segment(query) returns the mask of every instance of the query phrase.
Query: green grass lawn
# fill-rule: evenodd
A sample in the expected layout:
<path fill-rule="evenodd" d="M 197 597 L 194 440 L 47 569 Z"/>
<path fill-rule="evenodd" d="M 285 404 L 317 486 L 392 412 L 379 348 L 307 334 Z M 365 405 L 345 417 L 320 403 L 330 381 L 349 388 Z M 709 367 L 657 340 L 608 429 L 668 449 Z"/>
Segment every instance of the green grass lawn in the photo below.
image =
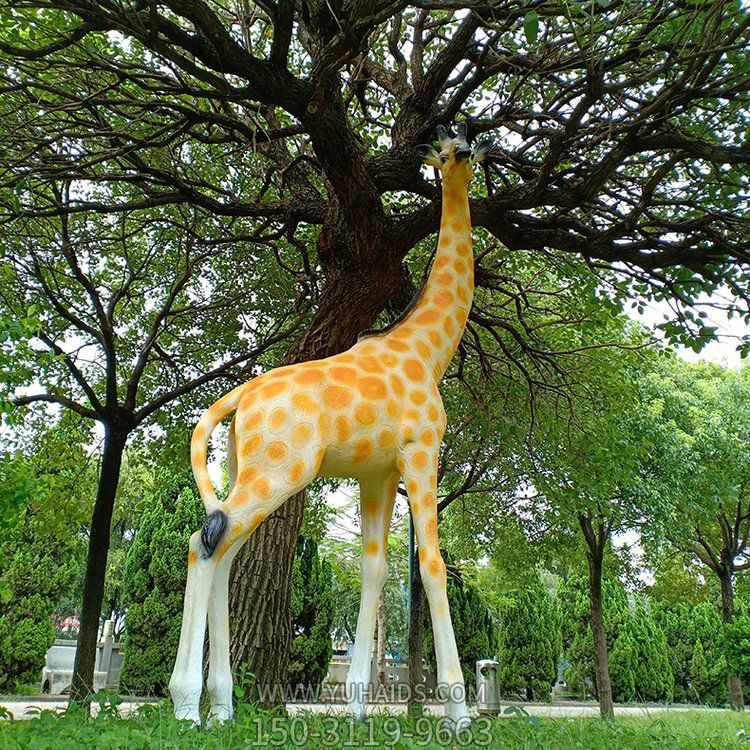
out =
<path fill-rule="evenodd" d="M 444 728 L 439 720 L 425 718 L 414 721 L 399 717 L 377 716 L 364 726 L 353 726 L 341 719 L 318 714 L 290 717 L 280 714 L 241 709 L 236 723 L 200 732 L 172 719 L 168 703 L 144 707 L 132 718 L 120 718 L 107 712 L 92 720 L 73 714 L 59 716 L 44 711 L 36 720 L 0 722 L 0 748 L 39 750 L 79 750 L 95 748 L 139 750 L 149 748 L 228 750 L 257 747 L 306 748 L 391 748 L 398 749 L 451 747 L 539 750 L 720 750 L 732 748 L 750 748 L 750 717 L 722 711 L 673 712 L 653 718 L 621 718 L 612 726 L 595 719 L 539 719 L 522 715 L 511 718 L 474 720 L 473 737 L 453 739 L 442 736 Z"/>

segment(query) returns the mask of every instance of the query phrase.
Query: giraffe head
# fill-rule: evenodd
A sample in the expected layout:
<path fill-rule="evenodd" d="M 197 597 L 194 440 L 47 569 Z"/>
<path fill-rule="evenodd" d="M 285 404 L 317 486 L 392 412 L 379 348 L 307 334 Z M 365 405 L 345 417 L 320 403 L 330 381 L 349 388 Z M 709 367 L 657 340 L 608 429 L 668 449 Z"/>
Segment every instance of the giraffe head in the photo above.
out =
<path fill-rule="evenodd" d="M 492 140 L 481 140 L 472 148 L 466 140 L 467 123 L 463 122 L 457 126 L 457 135 L 453 138 L 442 125 L 437 127 L 437 132 L 440 148 L 440 152 L 430 144 L 424 144 L 417 147 L 417 155 L 426 163 L 440 170 L 444 182 L 455 182 L 467 184 L 470 178 L 473 164 L 482 161 L 490 151 L 493 145 Z"/>

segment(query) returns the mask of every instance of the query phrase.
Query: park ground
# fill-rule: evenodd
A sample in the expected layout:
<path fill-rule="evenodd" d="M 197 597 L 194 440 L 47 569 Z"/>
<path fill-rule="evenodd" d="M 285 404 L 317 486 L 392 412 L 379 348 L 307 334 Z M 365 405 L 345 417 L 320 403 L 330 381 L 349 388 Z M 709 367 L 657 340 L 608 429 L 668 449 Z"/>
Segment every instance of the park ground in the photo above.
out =
<path fill-rule="evenodd" d="M 34 721 L 0 721 L 0 749 L 61 750 L 84 748 L 143 750 L 150 748 L 225 750 L 256 747 L 303 748 L 393 748 L 397 750 L 416 748 L 488 748 L 496 750 L 719 750 L 750 747 L 750 715 L 721 710 L 657 710 L 632 707 L 619 709 L 615 723 L 607 723 L 572 707 L 553 718 L 540 707 L 511 707 L 501 718 L 474 717 L 471 733 L 453 738 L 440 718 L 435 716 L 413 719 L 391 713 L 375 712 L 364 725 L 351 725 L 340 714 L 295 708 L 286 713 L 260 711 L 251 706 L 239 706 L 235 723 L 199 731 L 173 719 L 168 702 L 138 706 L 103 707 L 95 718 L 87 718 L 78 712 L 57 713 L 55 702 L 40 702 Z M 123 708 L 130 713 L 125 718 Z"/>

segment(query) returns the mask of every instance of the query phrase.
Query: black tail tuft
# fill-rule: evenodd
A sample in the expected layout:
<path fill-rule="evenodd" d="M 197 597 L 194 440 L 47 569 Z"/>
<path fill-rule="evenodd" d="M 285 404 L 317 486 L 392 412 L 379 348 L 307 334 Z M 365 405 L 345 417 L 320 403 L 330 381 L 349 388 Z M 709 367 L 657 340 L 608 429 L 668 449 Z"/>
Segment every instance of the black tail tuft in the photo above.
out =
<path fill-rule="evenodd" d="M 215 510 L 208 515 L 201 532 L 201 540 L 204 550 L 203 557 L 208 558 L 212 556 L 220 539 L 224 533 L 226 529 L 228 521 L 227 515 L 221 510 Z"/>

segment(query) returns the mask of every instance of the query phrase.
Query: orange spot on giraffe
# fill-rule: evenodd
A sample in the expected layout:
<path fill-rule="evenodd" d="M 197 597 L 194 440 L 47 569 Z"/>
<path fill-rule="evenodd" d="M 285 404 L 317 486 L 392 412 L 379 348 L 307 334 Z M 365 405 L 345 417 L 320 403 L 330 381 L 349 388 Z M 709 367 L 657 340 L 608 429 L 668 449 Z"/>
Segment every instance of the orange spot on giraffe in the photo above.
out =
<path fill-rule="evenodd" d="M 249 498 L 248 492 L 244 490 L 240 490 L 234 494 L 232 498 L 232 504 L 236 506 L 243 506 L 248 502 Z"/>
<path fill-rule="evenodd" d="M 415 468 L 421 471 L 427 470 L 428 462 L 428 458 L 427 454 L 423 451 L 419 451 L 414 454 L 412 461 Z"/>
<path fill-rule="evenodd" d="M 188 559 L 188 565 L 190 566 L 194 565 L 197 561 L 198 560 L 198 556 L 196 552 L 194 550 L 190 550 L 189 552 Z"/>
<path fill-rule="evenodd" d="M 416 480 L 412 479 L 407 482 L 407 491 L 410 497 L 416 497 L 417 491 L 418 493 L 419 486 Z"/>
<path fill-rule="evenodd" d="M 280 441 L 277 441 L 270 444 L 267 450 L 267 455 L 270 460 L 276 462 L 282 461 L 288 456 L 288 449 L 285 443 Z"/>
<path fill-rule="evenodd" d="M 418 382 L 424 379 L 425 375 L 425 368 L 419 360 L 413 359 L 408 359 L 404 364 L 404 370 L 408 378 L 413 381 Z"/>
<path fill-rule="evenodd" d="M 426 550 L 420 547 L 419 552 L 419 556 L 420 562 L 424 562 L 426 558 Z"/>
<path fill-rule="evenodd" d="M 427 414 L 428 418 L 432 421 L 436 421 L 439 416 L 439 412 L 437 408 L 434 404 L 430 404 L 427 409 Z"/>
<path fill-rule="evenodd" d="M 416 344 L 416 348 L 418 353 L 423 359 L 428 360 L 432 353 L 431 349 L 427 345 L 426 343 L 420 340 Z"/>
<path fill-rule="evenodd" d="M 468 293 L 464 287 L 459 287 L 458 290 L 458 296 L 462 303 L 467 304 L 469 299 L 468 294 Z"/>
<path fill-rule="evenodd" d="M 394 418 L 399 414 L 399 409 L 398 404 L 392 399 L 387 402 L 386 409 L 387 413 L 389 417 Z"/>
<path fill-rule="evenodd" d="M 318 432 L 322 440 L 327 440 L 330 432 L 331 426 L 331 422 L 330 417 L 326 414 L 321 414 L 318 420 Z"/>
<path fill-rule="evenodd" d="M 457 254 L 461 256 L 467 256 L 470 252 L 470 247 L 469 243 L 463 242 L 459 242 L 456 246 L 456 250 Z"/>
<path fill-rule="evenodd" d="M 292 397 L 292 403 L 296 409 L 306 414 L 315 414 L 318 410 L 319 406 L 318 402 L 306 393 L 295 393 Z"/>
<path fill-rule="evenodd" d="M 269 480 L 266 478 L 262 478 L 256 480 L 253 484 L 253 490 L 255 494 L 259 497 L 263 499 L 267 499 L 270 495 L 271 489 Z"/>
<path fill-rule="evenodd" d="M 283 407 L 276 407 L 271 413 L 269 420 L 269 424 L 272 429 L 279 430 L 285 424 L 288 418 L 288 413 Z"/>
<path fill-rule="evenodd" d="M 323 399 L 324 403 L 328 408 L 335 409 L 342 409 L 346 407 L 351 403 L 353 396 L 349 390 L 340 386 L 330 385 L 323 393 Z"/>
<path fill-rule="evenodd" d="M 387 389 L 385 384 L 382 379 L 372 376 L 367 376 L 360 379 L 358 386 L 360 392 L 364 398 L 371 399 L 381 399 L 386 397 L 387 393 Z"/>
<path fill-rule="evenodd" d="M 264 415 L 262 409 L 257 409 L 249 413 L 243 424 L 244 430 L 248 431 L 253 429 L 258 426 L 263 419 Z"/>
<path fill-rule="evenodd" d="M 426 509 L 430 509 L 435 507 L 436 503 L 436 499 L 434 493 L 426 493 L 423 498 L 423 502 Z"/>
<path fill-rule="evenodd" d="M 360 347 L 360 352 L 365 355 L 371 355 L 377 353 L 377 348 L 374 344 L 368 343 Z"/>
<path fill-rule="evenodd" d="M 430 325 L 438 321 L 440 317 L 440 314 L 438 310 L 433 308 L 428 308 L 423 312 L 419 313 L 416 317 L 416 321 L 423 325 Z"/>
<path fill-rule="evenodd" d="M 312 437 L 313 427 L 308 423 L 302 423 L 295 426 L 292 432 L 291 440 L 294 447 L 298 448 L 308 444 Z"/>
<path fill-rule="evenodd" d="M 206 454 L 205 450 L 201 449 L 193 449 L 191 452 L 191 461 L 193 466 L 202 467 L 206 464 Z"/>
<path fill-rule="evenodd" d="M 436 558 L 432 558 L 428 564 L 428 570 L 430 574 L 435 577 L 440 577 L 444 570 L 444 565 L 440 559 Z"/>
<path fill-rule="evenodd" d="M 353 362 L 356 358 L 354 354 L 348 353 L 341 354 L 336 356 L 336 361 L 342 363 L 349 363 Z"/>
<path fill-rule="evenodd" d="M 384 366 L 374 357 L 366 357 L 360 360 L 359 365 L 363 371 L 373 374 L 380 374 L 385 372 Z"/>
<path fill-rule="evenodd" d="M 368 458 L 372 452 L 372 442 L 368 437 L 364 437 L 356 442 L 354 453 L 354 461 L 362 461 Z"/>
<path fill-rule="evenodd" d="M 396 461 L 397 471 L 403 476 L 406 470 L 406 462 L 403 457 L 399 456 Z"/>
<path fill-rule="evenodd" d="M 458 274 L 463 275 L 468 271 L 466 264 L 463 260 L 458 259 L 453 263 L 454 268 Z"/>
<path fill-rule="evenodd" d="M 346 366 L 335 366 L 330 369 L 331 378 L 337 382 L 349 384 L 354 383 L 358 376 L 358 374 L 355 368 Z"/>
<path fill-rule="evenodd" d="M 433 545 L 437 545 L 438 540 L 437 531 L 437 522 L 436 518 L 432 518 L 426 523 L 424 531 L 427 538 L 428 544 Z"/>
<path fill-rule="evenodd" d="M 398 361 L 396 357 L 390 354 L 384 354 L 381 358 L 382 363 L 387 367 L 395 367 Z"/>
<path fill-rule="evenodd" d="M 439 284 L 445 286 L 451 285 L 453 281 L 453 277 L 448 271 L 444 271 L 437 274 L 435 281 Z"/>
<path fill-rule="evenodd" d="M 260 389 L 261 395 L 268 399 L 279 395 L 287 389 L 288 383 L 284 381 L 274 381 L 263 385 Z"/>
<path fill-rule="evenodd" d="M 451 221 L 451 225 L 452 229 L 456 232 L 460 232 L 464 231 L 465 227 L 465 220 L 460 218 L 456 218 Z"/>
<path fill-rule="evenodd" d="M 406 391 L 405 386 L 403 380 L 399 376 L 394 374 L 390 374 L 389 378 L 392 389 L 395 395 L 399 397 L 403 397 Z"/>
<path fill-rule="evenodd" d="M 447 290 L 442 290 L 436 295 L 435 300 L 436 305 L 440 307 L 446 307 L 452 305 L 454 298 L 453 293 Z"/>
<path fill-rule="evenodd" d="M 395 445 L 396 441 L 395 436 L 392 430 L 388 429 L 384 429 L 380 434 L 378 440 L 378 445 L 382 448 L 387 448 Z"/>
<path fill-rule="evenodd" d="M 379 505 L 378 501 L 373 498 L 362 498 L 362 514 L 372 518 L 377 512 Z"/>
<path fill-rule="evenodd" d="M 394 351 L 401 352 L 405 352 L 409 350 L 409 346 L 405 343 L 399 340 L 395 339 L 389 339 L 387 342 L 387 347 Z"/>
<path fill-rule="evenodd" d="M 344 443 L 348 441 L 351 435 L 352 425 L 350 419 L 345 416 L 337 416 L 334 421 L 334 429 L 337 442 Z"/>
<path fill-rule="evenodd" d="M 304 385 L 312 385 L 318 383 L 323 380 L 325 376 L 322 370 L 318 369 L 310 369 L 297 373 L 293 378 L 295 382 Z"/>
<path fill-rule="evenodd" d="M 425 429 L 421 435 L 421 441 L 424 445 L 429 446 L 433 445 L 435 441 L 435 437 L 433 432 L 429 429 Z"/>
<path fill-rule="evenodd" d="M 414 330 L 411 326 L 403 324 L 397 328 L 393 331 L 391 335 L 398 339 L 411 338 L 414 334 Z"/>
<path fill-rule="evenodd" d="M 378 554 L 379 550 L 379 544 L 376 540 L 371 540 L 367 542 L 364 548 L 365 555 L 370 556 L 374 556 Z"/>
<path fill-rule="evenodd" d="M 425 403 L 427 399 L 427 395 L 424 391 L 418 390 L 410 392 L 410 398 L 411 402 L 418 406 L 419 406 Z"/>
<path fill-rule="evenodd" d="M 256 434 L 244 441 L 241 451 L 241 455 L 246 458 L 259 450 L 262 444 L 263 440 L 262 436 Z"/>
<path fill-rule="evenodd" d="M 252 518 L 250 524 L 252 529 L 256 528 L 266 519 L 267 515 L 261 512 L 257 512 Z"/>
<path fill-rule="evenodd" d="M 292 465 L 289 471 L 289 479 L 292 484 L 297 484 L 302 478 L 304 474 L 305 468 L 305 464 L 300 460 L 296 460 Z"/>
<path fill-rule="evenodd" d="M 430 340 L 434 347 L 440 347 L 443 342 L 439 333 L 434 330 L 430 330 L 428 334 Z"/>
<path fill-rule="evenodd" d="M 456 333 L 456 329 L 455 324 L 451 316 L 449 316 L 444 319 L 443 326 L 444 330 L 448 336 L 452 336 Z"/>
<path fill-rule="evenodd" d="M 255 465 L 251 465 L 244 468 L 240 473 L 238 479 L 243 484 L 248 484 L 257 476 L 258 472 L 258 467 Z"/>
<path fill-rule="evenodd" d="M 370 403 L 361 403 L 356 407 L 354 415 L 355 419 L 360 425 L 367 426 L 374 424 L 377 419 L 377 411 Z"/>

